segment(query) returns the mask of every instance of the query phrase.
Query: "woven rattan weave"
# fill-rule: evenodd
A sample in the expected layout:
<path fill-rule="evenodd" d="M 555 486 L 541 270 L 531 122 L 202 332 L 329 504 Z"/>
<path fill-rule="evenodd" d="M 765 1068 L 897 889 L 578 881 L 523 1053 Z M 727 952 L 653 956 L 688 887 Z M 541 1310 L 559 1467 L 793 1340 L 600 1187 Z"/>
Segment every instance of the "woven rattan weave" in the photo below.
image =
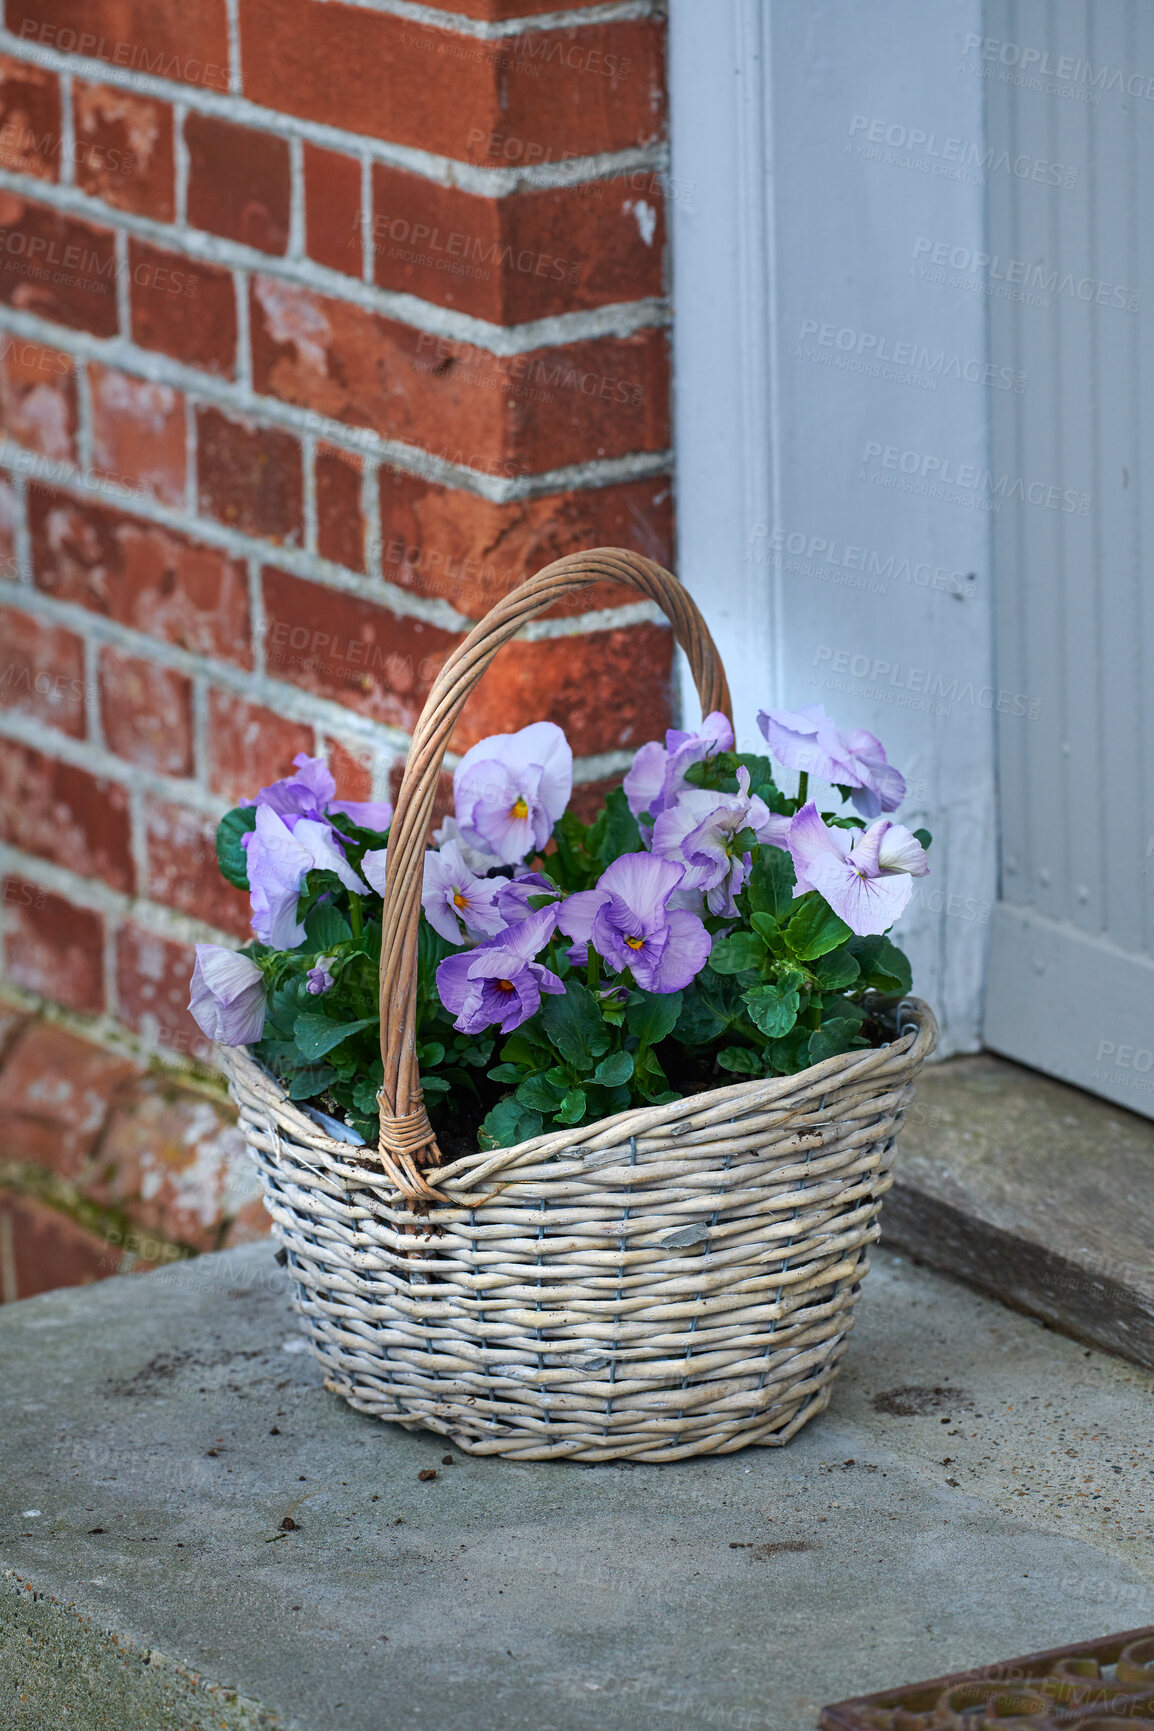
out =
<path fill-rule="evenodd" d="M 503 600 L 445 664 L 416 728 L 390 837 L 382 948 L 382 1136 L 379 1150 L 359 1150 L 330 1139 L 243 1050 L 223 1053 L 244 1131 L 263 1176 L 267 1206 L 286 1255 L 305 1332 L 326 1371 L 326 1385 L 365 1413 L 446 1434 L 464 1451 L 519 1459 L 662 1460 L 786 1441 L 827 1403 L 889 1182 L 888 1157 L 918 1070 L 937 1039 L 932 1013 L 916 999 L 901 1005 L 890 1044 L 833 1057 L 798 1075 L 749 1081 L 443 1164 L 423 1110 L 415 1071 L 413 987 L 422 859 L 441 759 L 466 697 L 496 652 L 533 614 L 574 590 L 608 580 L 628 583 L 661 604 L 689 658 L 704 709 L 728 708 L 728 692 L 714 645 L 691 599 L 667 572 L 636 555 L 608 549 L 557 561 Z"/>

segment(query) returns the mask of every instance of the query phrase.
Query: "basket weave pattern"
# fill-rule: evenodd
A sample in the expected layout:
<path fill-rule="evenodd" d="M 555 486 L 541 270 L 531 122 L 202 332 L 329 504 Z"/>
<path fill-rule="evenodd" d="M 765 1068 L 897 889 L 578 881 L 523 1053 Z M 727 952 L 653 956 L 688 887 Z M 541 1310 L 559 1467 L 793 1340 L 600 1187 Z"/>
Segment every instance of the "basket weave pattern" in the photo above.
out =
<path fill-rule="evenodd" d="M 503 642 L 557 596 L 607 578 L 631 584 L 663 605 L 687 654 L 705 710 L 729 706 L 718 654 L 692 601 L 667 572 L 634 554 L 605 550 L 558 561 L 500 603 L 446 663 L 415 732 L 390 838 L 382 942 L 382 1129 L 380 1150 L 351 1149 L 320 1130 L 243 1050 L 223 1053 L 242 1126 L 264 1180 L 265 1200 L 286 1255 L 305 1332 L 326 1371 L 326 1385 L 360 1411 L 449 1436 L 462 1451 L 510 1458 L 661 1461 L 785 1441 L 827 1404 L 889 1183 L 888 1157 L 917 1073 L 937 1039 L 933 1015 L 916 998 L 903 1003 L 892 1043 L 833 1057 L 795 1076 L 748 1081 L 444 1164 L 425 1115 L 415 1071 L 414 989 L 421 860 L 441 758 L 466 696 Z"/>

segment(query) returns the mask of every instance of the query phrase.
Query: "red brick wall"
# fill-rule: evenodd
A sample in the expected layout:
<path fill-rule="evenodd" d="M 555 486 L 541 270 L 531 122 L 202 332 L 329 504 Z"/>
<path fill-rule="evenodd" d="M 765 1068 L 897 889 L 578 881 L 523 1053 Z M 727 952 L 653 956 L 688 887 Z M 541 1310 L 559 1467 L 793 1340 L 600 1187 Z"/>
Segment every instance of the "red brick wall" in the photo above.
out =
<path fill-rule="evenodd" d="M 247 935 L 246 901 L 217 878 L 212 842 L 215 817 L 306 751 L 328 754 L 347 797 L 394 787 L 414 717 L 443 656 L 495 599 L 550 558 L 588 545 L 623 543 L 669 563 L 671 528 L 663 196 L 663 25 L 642 2 L 534 16 L 533 0 L 456 0 L 413 19 L 379 0 L 5 0 L 0 43 L 0 872 L 4 974 L 17 985 L 80 1013 L 122 1023 L 167 1055 L 195 1054 L 199 1038 L 184 1009 L 192 943 Z M 612 773 L 667 721 L 670 637 L 625 591 L 609 589 L 542 621 L 498 663 L 469 711 L 456 744 L 545 715 L 568 727 L 586 783 Z"/>

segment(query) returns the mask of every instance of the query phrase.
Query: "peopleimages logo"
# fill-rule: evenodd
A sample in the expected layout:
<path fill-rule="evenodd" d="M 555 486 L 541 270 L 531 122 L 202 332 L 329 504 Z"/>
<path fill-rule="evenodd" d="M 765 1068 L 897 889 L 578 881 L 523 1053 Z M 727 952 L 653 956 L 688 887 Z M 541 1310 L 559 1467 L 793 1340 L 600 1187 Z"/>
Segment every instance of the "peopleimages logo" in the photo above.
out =
<path fill-rule="evenodd" d="M 806 318 L 801 322 L 799 341 L 812 337 L 822 346 L 878 363 L 889 362 L 898 367 L 944 379 L 953 378 L 998 389 L 1022 392 L 1026 389 L 1027 375 L 1012 368 L 929 348 L 911 341 L 894 341 L 885 336 Z"/>
<path fill-rule="evenodd" d="M 920 128 L 855 114 L 851 119 L 846 151 L 862 158 L 983 186 L 987 173 L 1006 173 L 1015 178 L 1071 189 L 1077 184 L 1078 168 L 1021 153 L 1012 156 L 1009 151 Z"/>
<path fill-rule="evenodd" d="M 998 476 L 976 464 L 957 464 L 950 458 L 868 440 L 863 447 L 863 477 L 879 484 L 898 486 L 960 503 L 984 501 L 987 508 L 997 511 L 1006 502 L 1026 503 L 1071 514 L 1088 515 L 1093 497 L 1088 492 L 1006 474 Z"/>
<path fill-rule="evenodd" d="M 1136 312 L 1140 306 L 1142 291 L 1050 267 L 1043 263 L 1012 259 L 920 236 L 914 241 L 913 258 L 915 262 L 925 261 L 937 275 L 924 270 L 920 273 L 927 280 L 947 282 L 946 269 L 958 273 L 963 278 L 978 279 L 973 286 L 986 286 L 986 292 L 998 292 L 998 285 L 1025 290 L 1049 298 L 1061 294 L 1085 304 Z"/>
<path fill-rule="evenodd" d="M 1052 56 L 1049 50 L 1005 40 L 971 33 L 964 37 L 963 57 L 977 56 L 969 63 L 975 72 L 981 62 L 1014 70 L 1033 77 L 1086 86 L 1099 93 L 1108 91 L 1149 100 L 1154 98 L 1154 76 L 1128 71 L 1105 64 L 1095 68 L 1092 63 L 1075 56 Z"/>

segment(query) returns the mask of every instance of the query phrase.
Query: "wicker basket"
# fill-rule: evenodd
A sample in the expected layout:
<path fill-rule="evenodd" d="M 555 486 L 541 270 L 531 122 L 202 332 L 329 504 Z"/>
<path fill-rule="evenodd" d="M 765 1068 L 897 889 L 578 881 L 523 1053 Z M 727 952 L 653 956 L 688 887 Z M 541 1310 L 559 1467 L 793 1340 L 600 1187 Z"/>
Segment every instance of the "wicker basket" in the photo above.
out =
<path fill-rule="evenodd" d="M 446 1435 L 463 1451 L 515 1459 L 664 1460 L 784 1442 L 827 1404 L 889 1182 L 888 1157 L 921 1064 L 937 1041 L 933 1015 L 918 999 L 902 1004 L 891 1044 L 833 1057 L 795 1076 L 749 1081 L 443 1164 L 420 1099 L 414 1047 L 415 961 L 422 860 L 443 753 L 467 697 L 497 651 L 535 614 L 567 594 L 604 580 L 629 584 L 662 606 L 687 654 L 704 709 L 728 709 L 728 691 L 715 647 L 693 602 L 667 571 L 636 555 L 607 548 L 557 561 L 501 601 L 444 665 L 415 731 L 390 837 L 381 967 L 383 1070 L 381 1148 L 361 1151 L 330 1139 L 242 1049 L 224 1052 L 232 1090 L 295 1286 L 295 1301 L 328 1387 L 364 1413 Z"/>

